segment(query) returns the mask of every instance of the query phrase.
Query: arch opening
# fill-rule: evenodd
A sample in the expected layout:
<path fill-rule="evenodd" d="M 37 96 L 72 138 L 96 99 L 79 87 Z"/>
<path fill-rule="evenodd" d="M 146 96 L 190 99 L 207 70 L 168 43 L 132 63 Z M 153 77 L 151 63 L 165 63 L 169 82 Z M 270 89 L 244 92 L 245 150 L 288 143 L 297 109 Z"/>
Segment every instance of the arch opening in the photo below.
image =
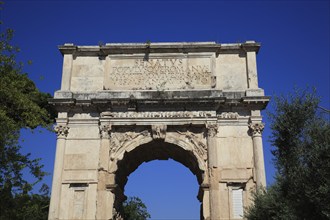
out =
<path fill-rule="evenodd" d="M 119 212 L 120 212 L 123 201 L 125 201 L 126 197 L 124 194 L 125 186 L 128 180 L 128 176 L 136 170 L 142 163 L 151 161 L 156 160 L 167 160 L 172 159 L 183 165 L 189 169 L 193 175 L 195 175 L 199 186 L 203 183 L 204 175 L 205 171 L 200 168 L 198 159 L 193 151 L 187 150 L 175 144 L 165 142 L 162 140 L 154 140 L 150 142 L 138 146 L 129 152 L 125 151 L 122 159 L 117 161 L 117 169 L 115 173 L 115 181 L 120 193 L 119 195 L 117 194 L 115 198 L 114 208 Z M 195 193 L 199 201 L 202 202 L 201 193 L 200 187 L 199 187 L 199 191 Z"/>
<path fill-rule="evenodd" d="M 171 159 L 167 160 L 154 160 L 149 162 L 143 163 L 128 177 L 128 181 L 125 187 L 125 195 L 129 198 L 137 197 L 141 199 L 146 206 L 148 212 L 151 216 L 151 219 L 200 219 L 200 202 L 196 197 L 199 187 L 196 177 L 187 167 L 176 161 Z"/>

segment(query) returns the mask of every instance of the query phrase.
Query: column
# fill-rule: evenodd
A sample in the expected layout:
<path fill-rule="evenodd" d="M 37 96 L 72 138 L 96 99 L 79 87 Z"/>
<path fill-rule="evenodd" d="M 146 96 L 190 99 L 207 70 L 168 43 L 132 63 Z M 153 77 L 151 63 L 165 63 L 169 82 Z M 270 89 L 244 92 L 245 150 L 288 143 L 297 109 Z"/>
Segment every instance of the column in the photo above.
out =
<path fill-rule="evenodd" d="M 101 137 L 100 144 L 99 156 L 98 173 L 97 198 L 97 219 L 112 219 L 112 208 L 114 199 L 114 195 L 111 191 L 107 189 L 108 182 L 110 182 L 110 179 L 108 171 L 109 156 L 110 144 L 110 138 L 111 124 L 101 124 L 100 127 L 100 139 Z"/>
<path fill-rule="evenodd" d="M 263 186 L 265 187 L 266 185 L 266 181 L 264 163 L 263 149 L 262 140 L 262 132 L 264 128 L 264 124 L 259 120 L 257 121 L 251 121 L 250 125 L 249 126 L 253 141 L 253 145 L 254 165 L 255 177 L 256 177 L 255 181 L 256 181 L 257 188 L 259 188 Z"/>
<path fill-rule="evenodd" d="M 65 150 L 66 138 L 68 134 L 69 130 L 69 128 L 66 124 L 67 119 L 57 119 L 57 126 L 53 127 L 57 135 L 56 155 L 55 157 L 54 172 L 52 182 L 52 190 L 49 211 L 49 220 L 52 220 L 59 219 L 60 200 L 61 196 L 62 175 L 63 171 L 63 167 Z"/>
<path fill-rule="evenodd" d="M 212 220 L 216 220 L 220 219 L 220 214 L 219 209 L 220 211 L 219 196 L 219 180 L 218 173 L 217 152 L 217 140 L 216 136 L 218 131 L 218 125 L 216 124 L 208 124 L 207 127 L 207 134 L 208 156 L 208 164 L 209 184 L 210 212 L 210 219 Z"/>

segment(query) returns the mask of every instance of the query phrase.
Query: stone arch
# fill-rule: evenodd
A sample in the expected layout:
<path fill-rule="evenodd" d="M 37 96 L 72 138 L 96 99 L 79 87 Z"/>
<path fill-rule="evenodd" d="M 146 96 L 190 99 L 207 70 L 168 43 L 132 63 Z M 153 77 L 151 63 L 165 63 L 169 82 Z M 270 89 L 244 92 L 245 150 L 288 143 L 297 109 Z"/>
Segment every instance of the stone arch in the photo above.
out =
<path fill-rule="evenodd" d="M 201 141 L 199 142 L 202 146 L 197 145 L 198 141 L 192 141 L 190 134 L 193 134 L 190 132 L 186 133 L 168 132 L 165 138 L 154 139 L 150 133 L 144 133 L 135 137 L 121 146 L 117 146 L 116 150 L 110 158 L 109 167 L 109 172 L 114 175 L 114 185 L 116 185 L 114 207 L 118 211 L 122 202 L 125 200 L 124 189 L 128 179 L 128 176 L 132 173 L 144 162 L 148 162 L 154 160 L 165 160 L 172 159 L 187 167 L 196 177 L 197 182 L 200 186 L 207 181 L 206 174 L 208 170 L 207 167 L 206 145 L 203 145 Z M 200 195 L 201 191 L 199 191 L 197 197 L 201 203 L 202 201 L 202 196 Z"/>
<path fill-rule="evenodd" d="M 129 140 L 128 143 L 121 144 L 117 147 L 115 142 L 110 143 L 110 158 L 109 165 L 108 169 L 110 173 L 116 173 L 118 167 L 118 163 L 123 159 L 125 154 L 130 152 L 134 150 L 138 147 L 147 144 L 151 144 L 156 141 L 148 134 L 143 133 L 137 136 L 134 140 Z M 182 135 L 170 133 L 168 133 L 165 139 L 158 143 L 165 143 L 175 145 L 183 150 L 187 151 L 192 153 L 196 159 L 199 169 L 204 172 L 207 170 L 207 152 L 206 145 L 202 146 L 196 146 L 197 144 L 193 142 L 183 138 Z M 201 142 L 199 144 L 203 145 Z"/>

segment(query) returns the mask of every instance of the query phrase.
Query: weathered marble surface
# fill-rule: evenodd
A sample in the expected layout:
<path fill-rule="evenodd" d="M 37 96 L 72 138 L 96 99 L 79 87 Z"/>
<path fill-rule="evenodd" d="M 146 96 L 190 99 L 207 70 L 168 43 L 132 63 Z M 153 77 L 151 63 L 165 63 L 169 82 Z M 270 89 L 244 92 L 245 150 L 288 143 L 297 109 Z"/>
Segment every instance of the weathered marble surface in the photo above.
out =
<path fill-rule="evenodd" d="M 171 158 L 188 167 L 196 176 L 200 188 L 197 196 L 201 204 L 201 219 L 236 219 L 239 214 L 233 205 L 234 194 L 246 208 L 251 202 L 251 190 L 265 184 L 265 178 L 261 135 L 263 127 L 260 111 L 266 107 L 269 99 L 258 85 L 257 75 L 256 58 L 260 45 L 252 40 L 241 44 L 217 44 L 213 42 L 130 44 L 107 44 L 103 46 L 77 46 L 69 43 L 59 47 L 63 57 L 62 88 L 55 92 L 54 99 L 50 100 L 59 112 L 55 129 L 58 136 L 49 219 L 120 219 L 120 205 L 125 200 L 124 189 L 128 175 L 132 172 L 143 162 L 157 159 L 164 160 Z"/>

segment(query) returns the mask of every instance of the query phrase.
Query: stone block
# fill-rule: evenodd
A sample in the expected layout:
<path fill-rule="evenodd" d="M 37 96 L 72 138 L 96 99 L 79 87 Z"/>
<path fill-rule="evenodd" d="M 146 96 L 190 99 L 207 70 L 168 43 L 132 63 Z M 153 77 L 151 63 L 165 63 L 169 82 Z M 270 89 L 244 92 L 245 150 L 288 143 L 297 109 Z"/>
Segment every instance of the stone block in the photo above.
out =
<path fill-rule="evenodd" d="M 237 182 L 241 183 L 242 182 L 246 182 L 251 178 L 253 177 L 252 170 L 251 168 L 240 168 L 242 169 L 236 168 L 232 168 L 234 169 L 221 169 L 220 172 L 220 181 L 225 182 Z"/>
<path fill-rule="evenodd" d="M 246 96 L 253 96 L 251 97 L 256 96 L 264 96 L 265 94 L 264 95 L 264 90 L 262 89 L 247 89 L 246 92 Z"/>

